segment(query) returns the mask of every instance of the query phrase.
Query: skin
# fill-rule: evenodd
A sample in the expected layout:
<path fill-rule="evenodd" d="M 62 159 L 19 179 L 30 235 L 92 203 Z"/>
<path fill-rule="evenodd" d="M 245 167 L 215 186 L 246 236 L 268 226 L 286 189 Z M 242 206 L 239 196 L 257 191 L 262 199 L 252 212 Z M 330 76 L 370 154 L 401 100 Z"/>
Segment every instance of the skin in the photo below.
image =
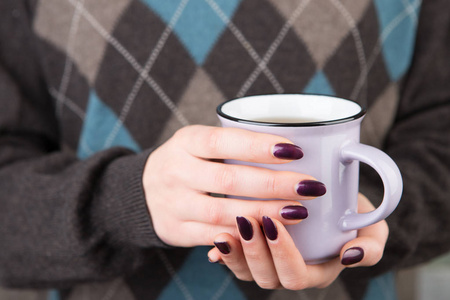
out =
<path fill-rule="evenodd" d="M 385 221 L 377 223 L 359 230 L 357 238 L 345 244 L 341 251 L 340 256 L 323 264 L 315 265 L 306 265 L 288 233 L 282 223 L 275 219 L 272 219 L 278 231 L 278 236 L 276 240 L 269 240 L 259 228 L 261 224 L 255 218 L 246 217 L 252 224 L 254 231 L 254 237 L 248 242 L 241 237 L 237 239 L 226 233 L 219 234 L 216 238 L 215 242 L 228 242 L 231 252 L 225 255 L 214 247 L 208 254 L 209 260 L 213 262 L 220 262 L 226 265 L 240 279 L 246 281 L 254 281 L 261 287 L 267 289 L 284 288 L 294 290 L 300 290 L 313 287 L 324 288 L 331 284 L 345 267 L 371 266 L 377 263 L 382 257 L 388 234 L 388 227 Z M 342 265 L 341 261 L 346 250 L 355 247 L 363 248 L 364 256 L 360 262 L 347 266 Z M 367 198 L 359 194 L 359 212 L 368 212 L 375 209 Z"/>
<path fill-rule="evenodd" d="M 243 280 L 253 280 L 263 288 L 276 288 L 283 287 L 296 290 L 311 287 L 322 287 L 331 283 L 344 268 L 338 259 L 318 266 L 306 266 L 283 225 L 296 224 L 300 220 L 287 220 L 281 217 L 280 212 L 283 207 L 300 204 L 295 200 L 311 200 L 315 197 L 300 196 L 296 192 L 296 185 L 302 180 L 316 180 L 309 175 L 282 171 L 275 171 L 248 166 L 228 165 L 220 162 L 224 159 L 232 159 L 258 163 L 279 164 L 290 162 L 288 160 L 276 158 L 273 154 L 273 148 L 278 143 L 292 143 L 283 137 L 246 131 L 241 129 L 212 127 L 197 125 L 185 127 L 176 132 L 173 137 L 154 151 L 148 158 L 143 175 L 143 186 L 155 232 L 162 241 L 169 245 L 179 247 L 190 247 L 202 245 L 213 245 L 214 241 L 227 241 L 233 250 L 227 255 L 223 255 L 215 247 L 209 252 L 210 261 L 223 261 L 237 277 Z M 343 251 L 354 246 L 362 247 L 365 252 L 364 259 L 356 265 L 364 266 L 373 265 L 381 258 L 388 232 L 386 222 L 381 222 L 359 231 L 359 237 L 344 246 Z M 263 216 L 269 216 L 274 222 L 278 231 L 278 238 L 274 241 L 267 240 L 261 230 L 254 230 L 255 236 L 248 242 L 241 238 L 236 225 L 236 216 L 244 216 L 251 222 L 254 229 L 259 228 Z M 210 193 L 266 198 L 285 199 L 273 201 L 248 201 L 231 198 L 210 197 Z M 360 199 L 361 209 L 365 211 L 373 209 L 368 200 L 361 195 Z"/>

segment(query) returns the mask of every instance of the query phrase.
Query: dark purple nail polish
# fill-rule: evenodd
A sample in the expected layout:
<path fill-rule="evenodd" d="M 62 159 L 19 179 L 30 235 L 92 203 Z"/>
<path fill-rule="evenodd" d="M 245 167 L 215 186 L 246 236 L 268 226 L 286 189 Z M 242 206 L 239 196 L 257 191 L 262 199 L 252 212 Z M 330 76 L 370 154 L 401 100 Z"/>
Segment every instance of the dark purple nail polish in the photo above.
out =
<path fill-rule="evenodd" d="M 244 217 L 238 216 L 236 219 L 239 231 L 243 239 L 247 241 L 251 240 L 253 236 L 253 230 L 252 225 L 250 221 Z"/>
<path fill-rule="evenodd" d="M 278 158 L 282 159 L 293 160 L 297 160 L 302 158 L 304 154 L 301 148 L 295 145 L 287 143 L 279 143 L 274 146 L 273 151 L 273 155 Z"/>
<path fill-rule="evenodd" d="M 312 180 L 304 180 L 300 182 L 299 182 L 296 188 L 297 193 L 302 196 L 311 196 L 316 197 L 324 195 L 326 192 L 326 188 L 324 184 L 318 181 Z"/>
<path fill-rule="evenodd" d="M 364 255 L 364 251 L 362 248 L 358 247 L 354 247 L 346 250 L 343 255 L 341 262 L 344 265 L 351 265 L 359 262 L 363 259 Z"/>
<path fill-rule="evenodd" d="M 293 205 L 291 206 L 286 206 L 281 209 L 280 214 L 284 219 L 291 220 L 299 220 L 307 218 L 308 214 L 308 212 L 306 208 L 302 206 L 298 205 Z"/>
<path fill-rule="evenodd" d="M 263 222 L 264 233 L 269 240 L 276 240 L 278 236 L 278 232 L 276 227 L 274 223 L 271 218 L 267 217 L 268 216 L 263 216 L 262 220 Z"/>
<path fill-rule="evenodd" d="M 231 250 L 230 247 L 230 245 L 226 242 L 214 242 L 215 245 L 219 251 L 223 254 L 229 254 Z"/>

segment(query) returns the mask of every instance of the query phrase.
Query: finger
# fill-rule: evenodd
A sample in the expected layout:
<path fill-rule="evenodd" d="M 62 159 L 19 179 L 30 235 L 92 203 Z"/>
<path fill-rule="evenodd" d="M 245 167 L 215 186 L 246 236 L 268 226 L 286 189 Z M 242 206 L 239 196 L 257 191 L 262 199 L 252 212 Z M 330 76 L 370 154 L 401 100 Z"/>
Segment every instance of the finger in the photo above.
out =
<path fill-rule="evenodd" d="M 302 257 L 289 234 L 281 222 L 265 217 L 263 220 L 263 226 L 264 230 L 276 270 L 281 284 L 284 288 L 294 290 L 300 290 L 312 287 L 322 287 L 331 283 L 344 268 L 339 262 L 339 260 L 330 261 L 321 265 L 306 265 Z"/>
<path fill-rule="evenodd" d="M 208 257 L 210 261 L 222 261 L 235 275 L 239 279 L 245 281 L 252 281 L 253 277 L 247 264 L 243 251 L 241 244 L 239 240 L 226 233 L 222 233 L 215 237 L 214 243 L 215 247 L 208 253 Z"/>
<path fill-rule="evenodd" d="M 244 200 L 229 198 L 214 197 L 203 194 L 193 193 L 193 196 L 187 196 L 186 201 L 180 201 L 176 211 L 179 218 L 185 221 L 193 221 L 224 226 L 234 226 L 236 221 L 236 216 L 241 215 L 248 215 L 260 221 L 264 215 L 273 218 L 279 219 L 286 224 L 295 224 L 306 218 L 308 215 L 307 209 L 297 201 L 288 201 L 276 200 L 272 201 L 264 200 Z M 189 210 L 189 214 L 185 213 Z"/>
<path fill-rule="evenodd" d="M 214 193 L 248 197 L 280 199 L 303 200 L 324 195 L 326 192 L 326 188 L 324 184 L 316 180 L 311 176 L 294 172 L 282 171 L 276 171 L 263 168 L 248 166 L 224 164 L 197 159 L 188 162 L 190 174 L 181 174 L 185 184 L 197 190 Z"/>
<path fill-rule="evenodd" d="M 285 162 L 303 157 L 303 153 L 300 147 L 294 145 L 287 139 L 279 136 L 261 133 L 258 133 L 236 128 L 225 128 L 194 125 L 185 127 L 177 132 L 177 137 L 182 147 L 187 150 L 190 154 L 201 158 L 216 159 L 236 159 L 250 162 L 269 163 L 273 164 Z"/>
<path fill-rule="evenodd" d="M 342 264 L 348 267 L 371 266 L 377 263 L 382 258 L 385 245 L 388 237 L 389 231 L 387 224 L 384 220 L 375 224 L 363 228 L 358 231 L 358 237 L 355 239 L 347 243 L 343 248 L 340 255 Z M 358 208 L 359 213 L 366 213 L 374 210 L 374 207 L 366 197 L 360 194 L 358 198 L 359 201 Z"/>
<path fill-rule="evenodd" d="M 236 220 L 240 235 L 240 239 L 245 259 L 255 282 L 262 288 L 267 289 L 275 289 L 280 287 L 280 283 L 278 277 L 272 258 L 271 254 L 264 235 L 260 229 L 259 223 L 254 219 L 250 217 L 237 217 Z"/>

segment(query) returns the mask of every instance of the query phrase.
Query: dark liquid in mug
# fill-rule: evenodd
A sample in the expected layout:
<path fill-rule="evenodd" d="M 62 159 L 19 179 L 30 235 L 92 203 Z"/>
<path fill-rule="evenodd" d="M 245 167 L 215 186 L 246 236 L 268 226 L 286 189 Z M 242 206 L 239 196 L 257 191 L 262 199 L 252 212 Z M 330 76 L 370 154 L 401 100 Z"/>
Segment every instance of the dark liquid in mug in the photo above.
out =
<path fill-rule="evenodd" d="M 266 118 L 262 118 L 252 119 L 257 122 L 277 123 L 308 123 L 321 121 L 318 119 L 311 118 L 289 117 L 270 117 Z"/>

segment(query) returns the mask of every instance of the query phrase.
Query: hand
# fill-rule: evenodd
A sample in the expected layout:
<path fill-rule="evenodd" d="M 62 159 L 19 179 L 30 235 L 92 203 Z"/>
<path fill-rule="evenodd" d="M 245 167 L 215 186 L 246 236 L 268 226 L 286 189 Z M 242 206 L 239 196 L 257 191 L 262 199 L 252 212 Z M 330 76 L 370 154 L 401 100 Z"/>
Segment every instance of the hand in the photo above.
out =
<path fill-rule="evenodd" d="M 245 215 L 255 219 L 260 219 L 265 215 L 278 220 L 284 224 L 294 224 L 306 216 L 306 210 L 296 200 L 310 199 L 325 192 L 325 186 L 310 176 L 292 172 L 273 171 L 263 168 L 224 164 L 216 160 L 231 159 L 252 162 L 275 164 L 285 163 L 302 156 L 301 149 L 292 145 L 290 141 L 282 137 L 266 134 L 256 133 L 239 129 L 198 126 L 187 126 L 180 130 L 169 140 L 150 155 L 145 166 L 143 177 L 143 184 L 145 195 L 155 231 L 161 240 L 169 245 L 187 247 L 201 245 L 212 245 L 216 235 L 224 232 L 235 238 L 239 237 L 235 225 L 235 218 L 239 215 Z M 271 201 L 267 200 L 253 201 L 213 197 L 209 193 L 277 199 L 291 199 Z"/>
<path fill-rule="evenodd" d="M 262 223 L 265 234 L 260 230 L 260 224 L 252 217 L 241 217 L 236 220 L 241 233 L 239 240 L 226 233 L 219 234 L 215 239 L 216 246 L 208 253 L 209 261 L 214 262 L 223 262 L 239 279 L 247 281 L 254 281 L 262 288 L 271 289 L 284 288 L 294 290 L 300 290 L 313 287 L 323 288 L 331 284 L 345 267 L 373 266 L 381 259 L 388 235 L 388 228 L 387 223 L 383 221 L 359 230 L 357 238 L 345 244 L 342 249 L 339 257 L 325 263 L 317 265 L 306 265 L 289 234 L 281 222 L 272 218 L 264 217 Z M 360 193 L 358 199 L 360 213 L 368 212 L 375 209 L 369 200 Z"/>

